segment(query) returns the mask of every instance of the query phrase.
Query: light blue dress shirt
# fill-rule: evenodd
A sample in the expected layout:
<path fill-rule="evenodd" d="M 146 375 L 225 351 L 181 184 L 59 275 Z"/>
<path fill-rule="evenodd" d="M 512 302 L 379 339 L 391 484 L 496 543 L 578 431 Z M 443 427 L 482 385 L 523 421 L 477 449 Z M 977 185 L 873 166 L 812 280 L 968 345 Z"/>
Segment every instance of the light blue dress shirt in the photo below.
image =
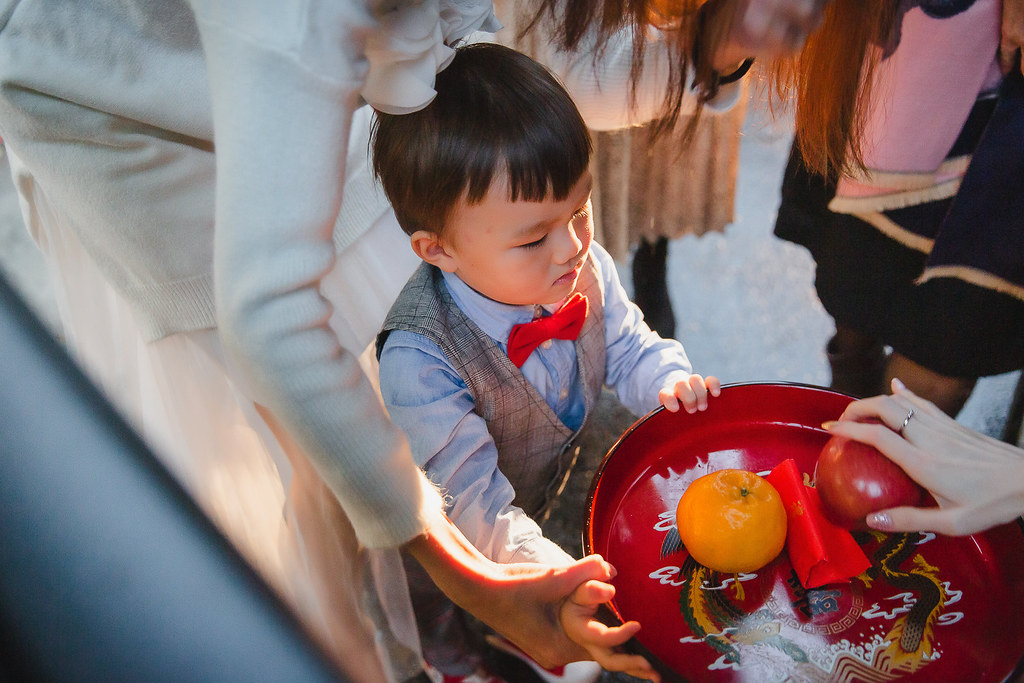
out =
<path fill-rule="evenodd" d="M 571 559 L 555 544 L 544 538 L 535 522 L 513 504 L 514 489 L 497 467 L 497 450 L 484 419 L 474 412 L 473 397 L 439 346 L 418 334 L 396 329 L 388 337 L 380 356 L 380 386 L 392 420 L 406 432 L 414 459 L 445 495 L 449 516 L 476 547 L 492 560 L 505 563 L 525 561 L 564 564 Z M 595 242 L 589 251 L 603 285 L 606 347 L 606 385 L 613 388 L 624 405 L 639 416 L 659 406 L 658 391 L 690 376 L 692 367 L 679 341 L 662 338 L 648 328 L 639 309 L 627 298 L 610 254 Z M 551 339 L 533 352 L 520 369 L 569 429 L 578 430 L 584 417 L 583 388 L 578 376 L 575 342 Z M 478 294 L 454 274 L 444 273 L 444 282 L 457 306 L 504 350 L 512 325 L 533 320 L 535 307 L 503 304 Z"/>

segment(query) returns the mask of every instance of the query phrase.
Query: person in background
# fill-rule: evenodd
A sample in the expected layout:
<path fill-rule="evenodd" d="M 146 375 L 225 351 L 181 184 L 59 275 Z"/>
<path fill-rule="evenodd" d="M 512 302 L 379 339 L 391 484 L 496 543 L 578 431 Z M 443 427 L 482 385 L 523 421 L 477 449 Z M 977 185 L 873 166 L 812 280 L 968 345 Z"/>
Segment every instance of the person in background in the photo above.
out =
<path fill-rule="evenodd" d="M 836 332 L 826 346 L 834 388 L 859 397 L 882 393 L 894 376 L 952 416 L 957 414 L 971 393 L 978 378 L 1024 368 L 1024 252 L 1014 246 L 1024 241 L 1024 202 L 1018 189 L 1024 178 L 1024 87 L 1018 65 L 1010 65 L 1012 46 L 1022 30 L 1019 2 L 992 0 L 949 2 L 876 0 L 872 2 L 838 0 L 829 6 L 823 26 L 809 39 L 796 65 L 796 138 L 784 181 L 775 234 L 808 247 L 815 259 L 817 296 L 835 321 Z"/>
<path fill-rule="evenodd" d="M 474 549 L 442 513 L 440 497 L 416 467 L 402 434 L 387 418 L 360 356 L 405 276 L 389 231 L 394 219 L 367 172 L 368 102 L 395 113 L 417 110 L 431 100 L 433 77 L 452 55 L 449 45 L 479 31 L 496 31 L 491 2 L 271 2 L 264 0 L 6 0 L 0 4 L 0 129 L 27 227 L 48 258 L 66 340 L 89 373 L 124 412 L 210 516 L 293 605 L 352 680 L 403 680 L 423 672 L 397 548 L 410 550 L 447 595 L 547 666 L 592 657 L 611 669 L 624 667 L 615 648 L 639 626 L 605 627 L 590 619 L 596 606 L 610 598 L 612 568 L 595 556 L 566 567 L 495 564 Z M 737 17 L 734 42 L 752 37 L 751 54 L 802 39 L 820 14 L 819 4 L 797 0 L 745 0 Z M 614 25 L 596 15 L 579 21 L 578 2 L 552 7 L 551 22 L 574 16 L 566 47 L 585 49 L 616 39 L 618 48 L 645 30 L 642 17 L 622 13 Z M 674 52 L 657 39 L 647 44 L 652 57 L 636 76 L 667 83 Z M 703 82 L 737 61 L 729 47 L 705 62 Z M 573 63 L 584 80 L 597 74 L 591 54 Z"/>

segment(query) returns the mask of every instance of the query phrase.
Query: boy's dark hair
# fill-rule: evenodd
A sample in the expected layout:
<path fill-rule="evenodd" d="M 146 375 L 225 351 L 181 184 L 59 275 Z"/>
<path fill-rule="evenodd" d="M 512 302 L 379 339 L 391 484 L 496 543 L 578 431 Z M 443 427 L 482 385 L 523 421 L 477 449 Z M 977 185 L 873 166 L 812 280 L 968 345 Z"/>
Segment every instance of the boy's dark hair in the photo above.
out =
<path fill-rule="evenodd" d="M 551 195 L 557 200 L 563 200 L 588 167 L 592 147 L 587 127 L 567 92 L 547 69 L 527 56 L 497 44 L 471 44 L 458 49 L 450 64 L 438 75 L 435 83 L 436 97 L 427 107 L 414 113 L 397 115 L 378 113 L 372 136 L 373 166 L 405 232 L 411 235 L 419 229 L 440 234 L 457 202 L 465 196 L 470 205 L 483 201 L 495 174 L 507 173 L 511 201 L 541 201 Z"/>

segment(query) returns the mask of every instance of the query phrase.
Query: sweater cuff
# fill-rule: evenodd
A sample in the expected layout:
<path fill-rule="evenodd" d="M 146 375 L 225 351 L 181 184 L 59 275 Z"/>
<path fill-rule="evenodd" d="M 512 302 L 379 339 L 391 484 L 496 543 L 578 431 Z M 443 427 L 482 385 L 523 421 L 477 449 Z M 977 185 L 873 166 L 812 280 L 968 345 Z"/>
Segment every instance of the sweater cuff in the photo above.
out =
<path fill-rule="evenodd" d="M 545 564 L 551 566 L 566 566 L 576 562 L 574 558 L 554 542 L 542 536 L 535 536 L 528 539 L 519 546 L 508 563 L 517 563 L 522 562 L 540 564 Z"/>
<path fill-rule="evenodd" d="M 445 522 L 442 508 L 442 499 L 436 487 L 428 481 L 420 470 L 416 479 L 418 489 L 404 492 L 399 500 L 404 502 L 400 505 L 396 504 L 396 509 L 411 505 L 417 509 L 413 515 L 402 514 L 394 515 L 381 511 L 377 514 L 360 514 L 355 511 L 348 511 L 361 543 L 370 549 L 398 547 Z"/>

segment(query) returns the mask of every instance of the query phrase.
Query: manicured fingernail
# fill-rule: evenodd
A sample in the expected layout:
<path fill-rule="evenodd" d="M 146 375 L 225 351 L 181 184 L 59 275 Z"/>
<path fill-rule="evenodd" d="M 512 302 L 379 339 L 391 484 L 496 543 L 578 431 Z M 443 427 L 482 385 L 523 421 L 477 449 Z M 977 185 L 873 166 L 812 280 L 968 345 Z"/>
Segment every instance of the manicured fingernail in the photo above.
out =
<path fill-rule="evenodd" d="M 891 386 L 894 391 L 902 390 L 906 388 L 902 381 L 894 377 L 891 381 Z"/>
<path fill-rule="evenodd" d="M 875 512 L 868 515 L 866 519 L 868 526 L 881 531 L 889 531 L 892 527 L 892 521 L 890 516 L 886 513 Z"/>
<path fill-rule="evenodd" d="M 822 429 L 827 430 L 831 430 L 837 423 L 837 421 L 826 421 L 821 424 Z"/>

